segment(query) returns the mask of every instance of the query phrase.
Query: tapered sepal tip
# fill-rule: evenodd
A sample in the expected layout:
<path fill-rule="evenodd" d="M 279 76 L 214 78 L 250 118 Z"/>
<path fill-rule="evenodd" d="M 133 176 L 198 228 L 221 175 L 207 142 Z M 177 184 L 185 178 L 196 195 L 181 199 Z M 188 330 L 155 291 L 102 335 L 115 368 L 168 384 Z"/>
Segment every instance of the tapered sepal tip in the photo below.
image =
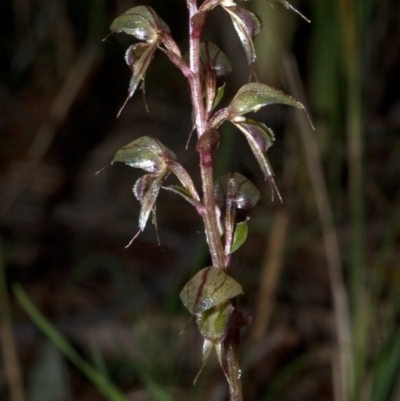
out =
<path fill-rule="evenodd" d="M 229 378 L 223 364 L 222 357 L 222 344 L 228 332 L 230 318 L 234 309 L 229 300 L 228 300 L 196 316 L 196 322 L 200 332 L 204 338 L 203 351 L 202 366 L 195 379 L 195 383 L 210 355 L 213 347 L 215 347 L 218 361 L 229 383 Z"/>

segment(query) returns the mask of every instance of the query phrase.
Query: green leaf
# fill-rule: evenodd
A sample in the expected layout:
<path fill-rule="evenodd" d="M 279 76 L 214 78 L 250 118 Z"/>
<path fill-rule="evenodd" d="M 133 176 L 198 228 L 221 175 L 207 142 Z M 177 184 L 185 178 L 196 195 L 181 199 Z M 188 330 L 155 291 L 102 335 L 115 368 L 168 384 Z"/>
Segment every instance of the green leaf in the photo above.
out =
<path fill-rule="evenodd" d="M 261 83 L 250 83 L 241 87 L 233 99 L 228 107 L 228 119 L 232 121 L 234 119 L 250 112 L 257 112 L 262 107 L 273 104 L 281 104 L 293 106 L 301 110 L 305 110 L 304 106 L 293 98 L 285 94 L 278 90 Z"/>
<path fill-rule="evenodd" d="M 138 6 L 130 9 L 116 18 L 111 24 L 110 29 L 113 33 L 117 33 L 124 32 L 135 37 L 139 40 L 143 40 L 149 43 L 156 41 L 162 32 L 170 33 L 169 27 L 167 25 L 156 13 L 153 8 L 146 6 Z"/>
<path fill-rule="evenodd" d="M 241 247 L 247 238 L 248 234 L 248 228 L 247 219 L 246 221 L 240 222 L 236 225 L 234 233 L 233 240 L 230 252 L 231 255 L 233 253 Z"/>
<path fill-rule="evenodd" d="M 213 103 L 213 108 L 214 108 L 219 104 L 222 99 L 224 95 L 226 84 L 224 81 L 223 85 L 217 88 L 217 92 Z"/>
<path fill-rule="evenodd" d="M 228 173 L 220 177 L 215 184 L 215 195 L 216 201 L 219 206 L 223 206 L 227 201 L 234 203 L 235 207 L 239 209 L 249 209 L 255 206 L 260 198 L 260 192 L 251 181 L 239 173 L 235 172 L 236 173 Z"/>
<path fill-rule="evenodd" d="M 223 8 L 230 14 L 234 27 L 242 43 L 247 58 L 248 64 L 252 64 L 256 60 L 256 55 L 254 46 L 253 41 L 254 37 L 260 32 L 261 28 L 261 23 L 258 17 L 253 13 L 245 9 L 239 7 L 231 6 L 224 6 L 224 3 L 222 3 Z"/>
<path fill-rule="evenodd" d="M 241 285 L 221 269 L 213 266 L 211 266 L 201 270 L 191 279 L 185 285 L 180 294 L 181 299 L 186 308 L 193 314 L 197 315 L 238 295 L 243 293 Z"/>
<path fill-rule="evenodd" d="M 134 168 L 140 168 L 150 173 L 159 173 L 165 170 L 168 161 L 176 159 L 175 154 L 157 139 L 149 136 L 143 136 L 131 142 L 118 150 L 111 164 L 115 162 L 122 162 Z"/>

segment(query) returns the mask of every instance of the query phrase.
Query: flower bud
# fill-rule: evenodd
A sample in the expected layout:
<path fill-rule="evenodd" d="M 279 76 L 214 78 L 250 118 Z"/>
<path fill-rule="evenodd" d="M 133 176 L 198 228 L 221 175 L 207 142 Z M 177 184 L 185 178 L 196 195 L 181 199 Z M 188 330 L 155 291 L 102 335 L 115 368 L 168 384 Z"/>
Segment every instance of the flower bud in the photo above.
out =
<path fill-rule="evenodd" d="M 227 173 L 218 179 L 215 185 L 215 194 L 216 200 L 219 206 L 223 206 L 227 201 L 231 202 L 239 209 L 249 209 L 255 206 L 260 198 L 260 192 L 251 181 L 239 173 Z"/>
<path fill-rule="evenodd" d="M 117 161 L 122 162 L 134 168 L 140 168 L 150 173 L 159 173 L 166 169 L 168 160 L 175 160 L 176 158 L 175 154 L 157 139 L 149 136 L 145 136 L 137 139 L 126 145 L 116 152 L 112 164 Z"/>

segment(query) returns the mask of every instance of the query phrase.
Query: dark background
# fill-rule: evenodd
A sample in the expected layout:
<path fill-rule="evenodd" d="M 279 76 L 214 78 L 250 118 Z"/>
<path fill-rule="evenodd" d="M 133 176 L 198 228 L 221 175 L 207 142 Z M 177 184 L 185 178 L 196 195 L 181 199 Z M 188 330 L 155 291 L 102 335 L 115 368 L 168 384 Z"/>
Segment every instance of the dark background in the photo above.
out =
<path fill-rule="evenodd" d="M 125 98 L 130 72 L 124 61 L 125 49 L 136 40 L 124 34 L 114 35 L 102 42 L 114 17 L 134 5 L 152 5 L 169 26 L 183 53 L 187 50 L 187 9 L 184 1 L 72 0 L 3 0 L 0 5 L 0 262 L 6 281 L 0 279 L 2 343 L 0 355 L 0 399 L 14 401 L 31 400 L 101 400 L 106 398 L 52 343 L 13 295 L 16 284 L 21 286 L 33 304 L 46 316 L 83 358 L 91 362 L 133 400 L 163 400 L 154 390 L 164 391 L 174 399 L 227 400 L 227 384 L 213 355 L 194 388 L 191 384 L 201 364 L 201 338 L 192 322 L 181 335 L 190 317 L 178 298 L 181 288 L 196 271 L 209 264 L 202 223 L 192 207 L 173 194 L 163 190 L 156 204 L 160 247 L 151 223 L 128 249 L 123 248 L 136 232 L 139 207 L 131 188 L 142 172 L 117 163 L 95 176 L 96 171 L 109 164 L 118 148 L 142 135 L 154 135 L 174 151 L 199 187 L 197 154 L 192 141 L 187 152 L 185 146 L 191 127 L 190 95 L 185 80 L 159 51 L 146 76 L 147 113 L 141 90 L 136 93 L 117 120 L 116 115 Z M 294 111 L 284 106 L 269 106 L 254 115 L 273 129 L 277 137 L 269 155 L 284 202 L 271 201 L 270 189 L 240 133 L 227 125 L 221 128 L 222 140 L 216 163 L 216 175 L 238 170 L 257 184 L 264 197 L 250 213 L 250 233 L 247 242 L 233 257 L 231 273 L 242 285 L 245 293 L 238 300 L 239 308 L 254 316 L 253 324 L 242 331 L 242 357 L 245 400 L 315 401 L 346 400 L 400 400 L 399 261 L 400 195 L 399 191 L 400 123 L 399 75 L 400 53 L 400 1 L 388 0 L 297 1 L 293 4 L 313 21 L 309 24 L 277 2 L 259 1 L 237 4 L 255 11 L 264 22 L 262 34 L 255 40 L 258 57 L 254 70 L 259 80 L 294 96 L 306 104 L 316 128 L 314 132 Z M 216 8 L 209 17 L 204 39 L 216 42 L 233 62 L 234 70 L 227 83 L 224 105 L 251 76 L 242 48 L 227 14 Z M 341 374 L 353 385 L 352 395 L 341 399 Z M 17 361 L 11 356 L 15 346 Z"/>

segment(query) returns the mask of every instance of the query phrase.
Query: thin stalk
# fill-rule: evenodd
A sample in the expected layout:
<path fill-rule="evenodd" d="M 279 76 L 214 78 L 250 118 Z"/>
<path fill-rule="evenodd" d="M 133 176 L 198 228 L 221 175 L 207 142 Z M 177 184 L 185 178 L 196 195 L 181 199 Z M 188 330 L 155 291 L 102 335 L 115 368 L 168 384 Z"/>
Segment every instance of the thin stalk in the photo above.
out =
<path fill-rule="evenodd" d="M 354 368 L 351 356 L 351 347 L 353 339 L 350 327 L 349 306 L 343 274 L 340 256 L 340 252 L 338 239 L 334 224 L 333 214 L 323 173 L 320 155 L 316 140 L 309 132 L 308 123 L 303 115 L 296 114 L 299 123 L 301 136 L 305 152 L 307 165 L 312 183 L 317 207 L 323 230 L 323 237 L 329 272 L 337 332 L 339 371 L 337 376 L 340 380 L 335 397 L 336 400 L 347 400 L 348 389 L 352 386 L 352 381 Z M 302 88 L 297 65 L 294 60 L 288 56 L 285 61 L 284 66 L 289 85 L 294 96 L 304 102 L 305 97 Z"/>
<path fill-rule="evenodd" d="M 347 89 L 347 125 L 349 172 L 349 198 L 351 214 L 351 260 L 352 264 L 351 273 L 351 284 L 352 306 L 354 312 L 362 298 L 363 273 L 362 272 L 364 261 L 364 227 L 365 223 L 364 210 L 363 167 L 362 154 L 363 144 L 361 98 L 360 80 L 358 24 L 356 9 L 356 2 L 353 0 L 340 0 L 340 17 L 342 23 L 344 60 L 346 60 L 345 69 Z"/>
<path fill-rule="evenodd" d="M 206 236 L 209 247 L 213 265 L 222 268 L 226 268 L 226 263 L 224 251 L 219 231 L 215 203 L 213 170 L 212 161 L 200 154 L 200 166 L 203 194 L 204 212 L 202 216 L 204 221 Z M 203 90 L 200 77 L 200 38 L 201 30 L 190 23 L 190 30 L 189 34 L 190 42 L 190 68 L 193 74 L 189 80 L 193 107 L 195 116 L 197 135 L 199 139 L 202 136 L 206 129 L 207 118 L 203 100 Z M 188 0 L 189 17 L 189 21 L 192 21 L 192 17 L 197 13 L 197 6 L 195 1 Z"/>
<path fill-rule="evenodd" d="M 350 391 L 352 400 L 358 399 L 362 381 L 363 372 L 367 363 L 365 349 L 361 344 L 365 344 L 367 331 L 365 323 L 365 301 L 366 295 L 364 267 L 365 239 L 365 211 L 363 173 L 363 158 L 362 154 L 363 148 L 361 83 L 360 72 L 360 54 L 359 49 L 360 45 L 359 28 L 360 20 L 357 14 L 357 0 L 341 0 L 339 6 L 342 35 L 343 57 L 345 63 L 343 67 L 345 73 L 347 97 L 346 120 L 347 147 L 349 174 L 349 196 L 351 236 L 350 247 L 351 266 L 350 271 L 350 286 L 351 304 L 353 316 L 353 337 L 355 346 L 353 350 L 354 368 L 354 384 Z"/>
<path fill-rule="evenodd" d="M 206 236 L 209 247 L 213 265 L 225 269 L 227 268 L 227 259 L 225 255 L 222 240 L 219 232 L 214 191 L 214 184 L 212 156 L 200 153 L 200 165 L 203 195 L 204 212 L 202 216 L 204 221 Z M 193 17 L 198 10 L 196 0 L 187 0 L 187 4 L 189 12 L 190 64 L 192 75 L 189 80 L 196 125 L 198 139 L 205 133 L 207 126 L 207 115 L 203 99 L 203 90 L 200 77 L 200 45 L 201 27 L 192 25 Z M 243 401 L 243 395 L 240 377 L 239 350 L 239 329 L 228 335 L 224 342 L 224 348 L 227 365 L 227 373 L 229 380 L 230 401 Z"/>

